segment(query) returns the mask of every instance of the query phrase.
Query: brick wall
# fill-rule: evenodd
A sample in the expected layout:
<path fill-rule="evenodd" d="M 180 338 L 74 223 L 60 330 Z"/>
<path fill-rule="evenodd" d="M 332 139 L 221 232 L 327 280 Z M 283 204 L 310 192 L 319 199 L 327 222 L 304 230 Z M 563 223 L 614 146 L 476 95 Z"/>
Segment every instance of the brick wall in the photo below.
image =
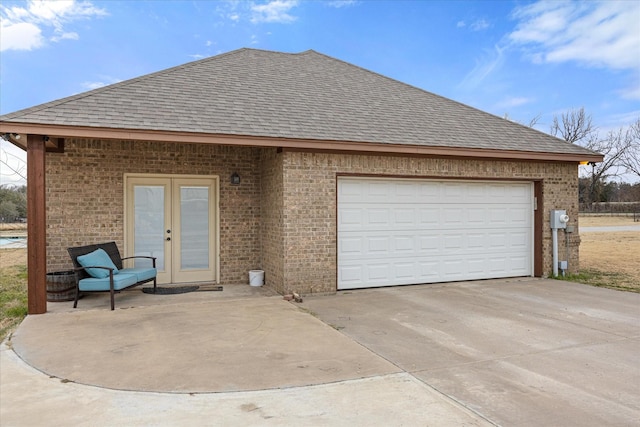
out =
<path fill-rule="evenodd" d="M 265 284 L 283 294 L 284 272 L 283 224 L 284 220 L 283 215 L 283 173 L 282 154 L 273 149 L 262 151 L 261 161 L 261 257 L 261 265 L 265 273 Z"/>
<path fill-rule="evenodd" d="M 47 184 L 47 269 L 52 271 L 70 268 L 71 264 L 66 251 L 66 247 L 110 240 L 114 240 L 124 252 L 124 173 L 159 174 L 216 175 L 220 178 L 219 198 L 220 220 L 220 279 L 223 284 L 248 283 L 248 270 L 260 267 L 260 175 L 259 162 L 261 149 L 193 144 L 67 139 L 65 143 L 65 153 L 48 153 L 46 158 Z M 240 186 L 231 186 L 229 177 L 234 172 L 238 172 L 242 180 Z"/>
<path fill-rule="evenodd" d="M 480 178 L 541 180 L 543 196 L 537 207 L 543 210 L 543 267 L 545 276 L 552 272 L 551 233 L 549 226 L 549 209 L 566 209 L 571 218 L 570 225 L 577 226 L 578 204 L 577 165 L 568 163 L 512 162 L 418 158 L 386 156 L 315 153 L 268 149 L 190 144 L 68 139 L 65 143 L 65 153 L 47 153 L 47 265 L 49 272 L 71 267 L 66 247 L 114 239 L 124 250 L 124 173 L 160 174 L 216 175 L 220 177 L 219 201 L 220 215 L 220 271 L 222 284 L 248 283 L 248 271 L 257 268 L 265 270 L 266 284 L 280 292 L 323 293 L 336 291 L 337 238 L 336 233 L 336 199 L 337 176 L 343 174 L 463 178 Z M 569 234 L 570 270 L 577 271 L 579 235 Z M 240 186 L 232 186 L 228 179 L 233 172 L 239 172 L 242 181 Z M 565 235 L 560 231 L 559 258 L 565 259 Z"/>
<path fill-rule="evenodd" d="M 549 226 L 549 209 L 564 208 L 571 218 L 570 225 L 577 225 L 578 206 L 577 165 L 568 163 L 511 162 L 475 160 L 461 160 L 316 153 L 288 151 L 284 153 L 284 242 L 285 254 L 283 290 L 287 292 L 314 293 L 336 292 L 336 220 L 337 200 L 336 196 L 337 176 L 341 174 L 376 174 L 394 176 L 465 178 L 481 178 L 542 180 L 543 201 L 538 201 L 538 208 L 543 210 L 543 267 L 545 276 L 552 272 L 551 233 Z M 577 233 L 570 235 L 571 256 L 569 260 L 571 271 L 577 270 L 579 237 Z M 564 260 L 564 234 L 560 232 L 559 252 Z"/>

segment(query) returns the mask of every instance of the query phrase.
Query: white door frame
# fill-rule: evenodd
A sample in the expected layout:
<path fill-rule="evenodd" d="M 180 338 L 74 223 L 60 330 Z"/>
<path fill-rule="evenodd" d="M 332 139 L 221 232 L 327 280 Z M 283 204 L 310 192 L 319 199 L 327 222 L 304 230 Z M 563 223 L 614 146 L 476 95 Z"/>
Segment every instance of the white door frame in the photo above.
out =
<path fill-rule="evenodd" d="M 213 234 L 213 253 L 211 254 L 214 265 L 214 276 L 213 280 L 218 284 L 220 281 L 220 246 L 219 191 L 220 185 L 219 176 L 215 175 L 197 175 L 175 174 L 147 174 L 125 173 L 123 182 L 124 212 L 124 255 L 129 256 L 135 255 L 129 251 L 132 250 L 133 229 L 133 225 L 130 219 L 132 217 L 129 210 L 132 209 L 130 197 L 128 193 L 128 186 L 131 179 L 139 178 L 142 179 L 170 179 L 172 188 L 175 181 L 184 180 L 193 180 L 195 184 L 199 180 L 213 180 L 212 188 L 213 192 L 212 197 L 213 211 L 209 214 L 213 216 L 210 222 Z M 174 209 L 175 202 L 172 201 L 171 209 Z"/>

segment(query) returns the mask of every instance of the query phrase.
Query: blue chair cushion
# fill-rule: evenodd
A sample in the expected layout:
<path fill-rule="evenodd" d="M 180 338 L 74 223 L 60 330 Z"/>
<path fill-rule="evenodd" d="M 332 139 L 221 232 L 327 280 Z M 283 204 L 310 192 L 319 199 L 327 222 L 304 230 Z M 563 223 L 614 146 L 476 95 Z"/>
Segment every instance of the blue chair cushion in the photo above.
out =
<path fill-rule="evenodd" d="M 102 249 L 100 248 L 86 255 L 78 256 L 77 259 L 78 263 L 83 267 L 100 267 L 98 266 L 113 268 L 114 270 L 114 274 L 118 274 L 118 270 L 108 254 Z M 94 278 L 109 278 L 109 270 L 101 268 L 86 268 L 87 273 Z"/>
<path fill-rule="evenodd" d="M 110 291 L 110 281 L 109 276 L 105 278 L 87 278 L 79 280 L 79 287 L 80 291 Z M 121 273 L 113 276 L 114 284 L 114 290 L 121 290 L 138 282 L 136 274 Z"/>
<path fill-rule="evenodd" d="M 154 268 L 148 267 L 138 267 L 134 268 L 125 268 L 121 270 L 119 274 L 133 274 L 137 276 L 137 282 L 150 280 L 156 277 L 158 271 Z"/>

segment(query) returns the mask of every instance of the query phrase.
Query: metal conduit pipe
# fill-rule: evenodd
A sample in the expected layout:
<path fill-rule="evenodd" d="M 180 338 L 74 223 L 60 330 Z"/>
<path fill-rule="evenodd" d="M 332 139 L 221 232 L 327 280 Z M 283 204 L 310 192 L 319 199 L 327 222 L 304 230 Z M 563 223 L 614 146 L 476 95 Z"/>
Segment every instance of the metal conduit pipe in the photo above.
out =
<path fill-rule="evenodd" d="M 552 239 L 553 275 L 554 277 L 558 276 L 558 266 L 559 262 L 558 257 L 558 229 L 560 228 L 565 229 L 569 219 L 568 215 L 566 214 L 566 210 L 556 210 L 550 210 L 550 226 L 552 230 Z"/>

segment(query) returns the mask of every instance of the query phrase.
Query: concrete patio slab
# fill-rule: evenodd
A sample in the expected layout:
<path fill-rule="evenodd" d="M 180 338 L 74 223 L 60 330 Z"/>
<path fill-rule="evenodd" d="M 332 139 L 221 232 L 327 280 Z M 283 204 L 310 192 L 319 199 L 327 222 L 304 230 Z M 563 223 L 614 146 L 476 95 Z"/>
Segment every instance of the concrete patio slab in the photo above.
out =
<path fill-rule="evenodd" d="M 131 291 L 121 293 L 115 311 L 110 311 L 103 295 L 92 295 L 75 311 L 69 302 L 50 304 L 50 312 L 44 315 L 28 316 L 12 337 L 0 346 L 0 424 L 9 426 L 214 425 L 237 426 L 373 425 L 490 426 L 490 422 L 376 355 L 293 304 L 269 295 L 266 289 L 228 286 L 225 291 L 185 294 L 159 297 Z"/>
<path fill-rule="evenodd" d="M 321 384 L 400 372 L 398 368 L 280 297 L 232 298 L 112 310 L 106 309 L 28 316 L 12 337 L 13 349 L 23 360 L 50 376 L 77 383 L 122 390 L 165 392 L 222 392 L 256 390 Z M 145 295 L 149 298 L 166 298 L 152 295 Z"/>

